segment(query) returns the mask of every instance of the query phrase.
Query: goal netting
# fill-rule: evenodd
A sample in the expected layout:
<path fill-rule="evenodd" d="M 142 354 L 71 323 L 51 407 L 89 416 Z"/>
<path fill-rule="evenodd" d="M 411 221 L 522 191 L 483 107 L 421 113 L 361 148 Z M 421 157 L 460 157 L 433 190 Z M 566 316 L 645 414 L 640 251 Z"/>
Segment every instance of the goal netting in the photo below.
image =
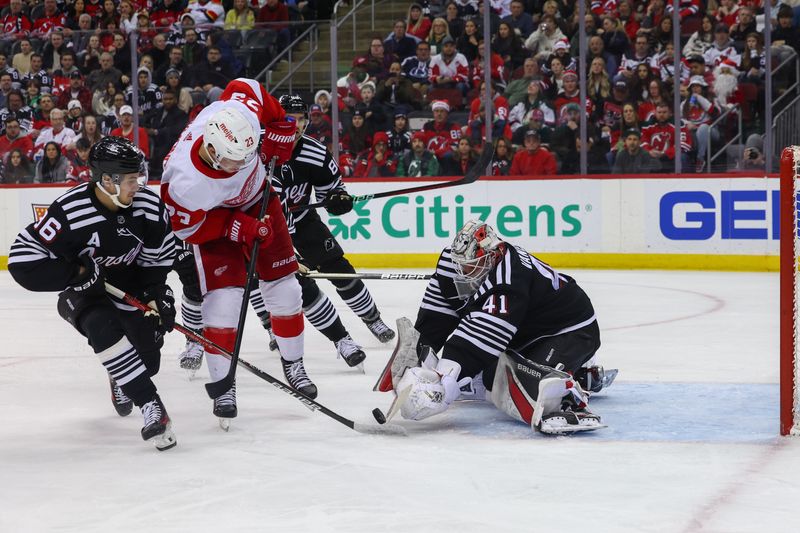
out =
<path fill-rule="evenodd" d="M 781 435 L 800 435 L 800 354 L 798 347 L 800 316 L 798 305 L 798 211 L 800 205 L 798 194 L 798 185 L 800 181 L 800 146 L 786 147 L 782 154 L 780 180 L 780 215 L 781 219 L 780 236 L 780 398 Z"/>

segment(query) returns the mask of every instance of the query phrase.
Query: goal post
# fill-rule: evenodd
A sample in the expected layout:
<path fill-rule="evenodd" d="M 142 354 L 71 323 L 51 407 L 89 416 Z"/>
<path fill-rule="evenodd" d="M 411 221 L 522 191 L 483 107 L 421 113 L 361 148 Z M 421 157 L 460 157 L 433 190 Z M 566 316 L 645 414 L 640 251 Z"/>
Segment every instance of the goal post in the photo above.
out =
<path fill-rule="evenodd" d="M 800 435 L 800 402 L 799 373 L 800 361 L 798 346 L 798 335 L 800 320 L 798 305 L 798 186 L 800 180 L 800 146 L 786 147 L 782 154 L 780 168 L 780 350 L 780 435 Z"/>

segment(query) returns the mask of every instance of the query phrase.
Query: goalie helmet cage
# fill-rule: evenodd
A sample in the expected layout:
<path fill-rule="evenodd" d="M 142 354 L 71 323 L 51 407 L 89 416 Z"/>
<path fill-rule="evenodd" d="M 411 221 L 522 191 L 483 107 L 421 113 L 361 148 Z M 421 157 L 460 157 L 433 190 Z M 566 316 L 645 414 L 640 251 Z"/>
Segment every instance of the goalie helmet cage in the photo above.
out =
<path fill-rule="evenodd" d="M 800 180 L 800 146 L 786 147 L 782 152 L 780 172 L 780 336 L 780 430 L 782 435 L 791 435 L 800 436 L 800 372 L 800 353 L 798 349 L 798 332 L 800 324 L 800 313 L 798 307 L 798 211 L 800 204 L 798 200 L 798 184 Z"/>

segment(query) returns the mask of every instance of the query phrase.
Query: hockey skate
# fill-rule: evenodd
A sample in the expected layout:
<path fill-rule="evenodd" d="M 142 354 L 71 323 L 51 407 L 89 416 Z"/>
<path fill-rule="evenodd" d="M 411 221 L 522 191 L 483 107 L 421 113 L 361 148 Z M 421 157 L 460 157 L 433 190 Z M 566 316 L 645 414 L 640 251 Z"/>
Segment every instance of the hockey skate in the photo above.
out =
<path fill-rule="evenodd" d="M 309 378 L 304 367 L 302 357 L 296 361 L 288 361 L 280 357 L 284 375 L 289 385 L 299 392 L 312 399 L 316 399 L 318 392 L 317 388 Z"/>
<path fill-rule="evenodd" d="M 604 369 L 603 366 L 593 366 L 586 368 L 581 368 L 575 373 L 574 378 L 581 386 L 584 391 L 596 393 L 611 386 L 618 373 L 618 369 Z"/>
<path fill-rule="evenodd" d="M 371 321 L 364 321 L 368 328 L 379 341 L 385 343 L 392 341 L 395 337 L 395 332 L 379 318 Z"/>
<path fill-rule="evenodd" d="M 213 400 L 213 412 L 214 416 L 218 417 L 220 428 L 227 432 L 230 427 L 230 419 L 235 418 L 238 413 L 236 402 L 236 386 L 234 382 L 232 387 L 225 393 Z"/>
<path fill-rule="evenodd" d="M 184 350 L 179 356 L 179 363 L 181 368 L 187 370 L 188 376 L 190 380 L 194 378 L 195 374 L 202 364 L 204 349 L 201 344 L 188 338 Z"/>
<path fill-rule="evenodd" d="M 541 415 L 540 420 L 534 427 L 543 434 L 558 435 L 587 431 L 591 431 L 607 427 L 606 425 L 602 424 L 599 416 L 589 412 L 586 402 L 588 395 L 578 385 L 567 388 L 567 392 L 561 399 L 560 408 L 554 410 L 545 408 L 544 414 Z M 549 379 L 545 377 L 540 388 L 540 397 L 544 403 L 562 393 L 563 387 L 554 379 Z M 548 387 L 548 383 L 554 387 Z"/>
<path fill-rule="evenodd" d="M 176 446 L 177 442 L 174 434 L 171 428 L 171 421 L 167 413 L 165 407 L 157 394 L 154 399 L 140 407 L 144 420 L 144 425 L 141 431 L 142 438 L 146 441 L 151 440 L 159 451 L 164 451 Z"/>
<path fill-rule="evenodd" d="M 133 407 L 133 403 L 131 399 L 127 397 L 120 387 L 116 383 L 113 378 L 110 378 L 111 395 L 112 403 L 118 415 L 123 417 L 129 415 L 132 411 Z"/>
<path fill-rule="evenodd" d="M 361 347 L 352 339 L 350 335 L 347 335 L 334 343 L 337 351 L 337 358 L 342 358 L 349 367 L 357 367 L 364 374 L 363 362 L 366 357 L 366 355 Z"/>

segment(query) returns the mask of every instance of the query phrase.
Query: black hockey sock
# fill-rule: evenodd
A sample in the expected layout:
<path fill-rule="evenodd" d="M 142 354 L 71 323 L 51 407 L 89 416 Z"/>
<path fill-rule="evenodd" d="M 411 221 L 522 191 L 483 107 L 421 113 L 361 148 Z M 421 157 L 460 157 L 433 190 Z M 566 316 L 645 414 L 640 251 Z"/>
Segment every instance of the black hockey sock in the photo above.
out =
<path fill-rule="evenodd" d="M 362 280 L 332 280 L 340 296 L 356 315 L 366 322 L 371 322 L 380 318 L 380 313 L 369 292 Z"/>
<path fill-rule="evenodd" d="M 313 326 L 330 340 L 334 343 L 347 335 L 347 331 L 342 323 L 337 311 L 327 296 L 320 291 L 316 299 L 309 305 L 302 308 L 305 316 Z"/>

